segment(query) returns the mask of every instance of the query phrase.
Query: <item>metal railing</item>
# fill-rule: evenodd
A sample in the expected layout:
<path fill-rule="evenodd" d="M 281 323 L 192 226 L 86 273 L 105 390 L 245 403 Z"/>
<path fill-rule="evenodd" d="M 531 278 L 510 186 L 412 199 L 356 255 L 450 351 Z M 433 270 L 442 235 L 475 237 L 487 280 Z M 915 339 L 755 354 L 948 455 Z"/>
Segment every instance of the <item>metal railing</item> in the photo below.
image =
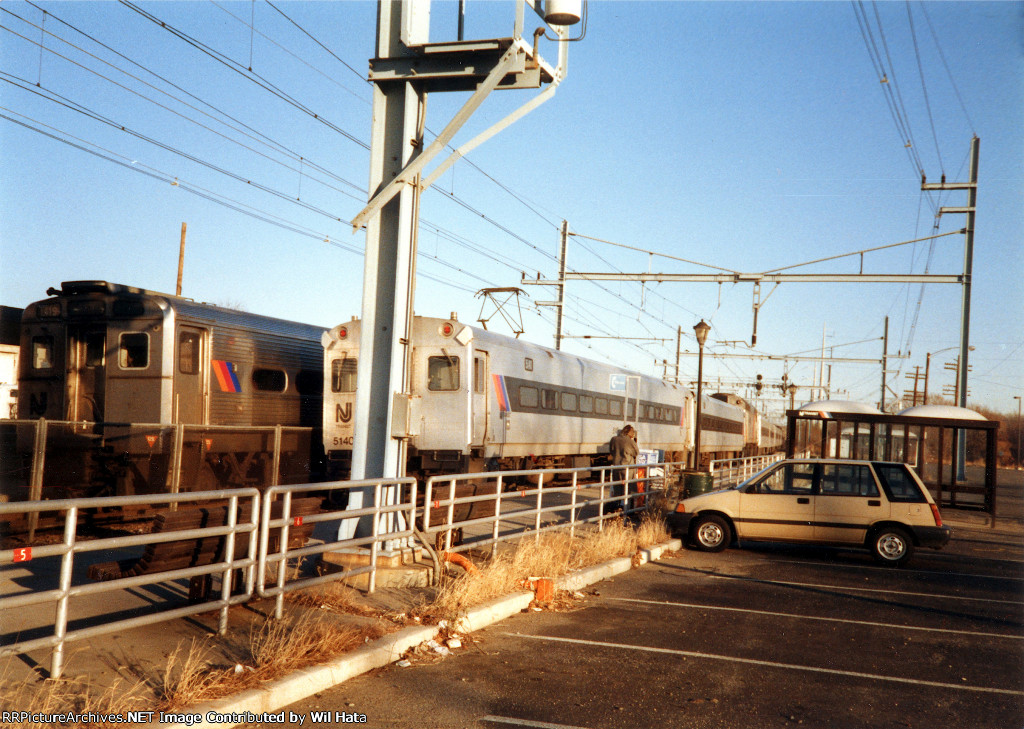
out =
<path fill-rule="evenodd" d="M 416 501 L 416 480 L 412 478 L 394 478 L 273 487 L 265 492 L 261 518 L 258 574 L 262 576 L 274 573 L 273 585 L 267 586 L 261 578 L 256 585 L 260 597 L 275 598 L 275 617 L 282 618 L 284 593 L 326 582 L 342 580 L 368 573 L 368 592 L 375 591 L 377 562 L 382 542 L 391 542 L 413 537 Z M 289 560 L 300 560 L 315 555 L 367 546 L 371 549 L 367 565 L 320 576 L 293 576 L 289 581 L 287 565 Z M 291 547 L 288 538 L 291 526 L 332 522 L 370 517 L 371 525 L 370 536 L 349 538 Z M 300 517 L 292 517 L 292 496 L 315 492 L 333 492 L 338 490 L 372 492 L 372 505 L 360 508 L 325 511 Z M 281 529 L 277 550 L 270 550 L 269 534 L 276 529 Z M 272 506 L 279 497 L 282 503 L 281 516 L 272 519 Z M 382 530 L 382 516 L 387 527 Z"/>
<path fill-rule="evenodd" d="M 780 453 L 735 459 L 723 459 L 711 461 L 709 470 L 712 475 L 714 488 L 723 488 L 740 483 L 772 464 L 784 459 L 784 454 Z"/>
<path fill-rule="evenodd" d="M 44 512 L 63 516 L 63 537 L 61 543 L 0 550 L 0 566 L 9 569 L 45 558 L 60 559 L 56 589 L 35 589 L 26 593 L 0 596 L 0 616 L 38 605 L 54 605 L 53 629 L 45 636 L 19 639 L 28 630 L 34 635 L 48 629 L 48 623 L 31 625 L 3 637 L 11 641 L 0 648 L 0 656 L 52 648 L 50 677 L 61 677 L 66 643 L 205 612 L 220 611 L 218 633 L 227 632 L 228 608 L 256 596 L 275 599 L 275 617 L 282 618 L 284 593 L 368 573 L 368 591 L 374 591 L 381 546 L 406 543 L 415 535 L 453 552 L 476 548 L 564 527 L 574 534 L 577 525 L 597 523 L 642 511 L 678 478 L 682 463 L 659 463 L 636 466 L 515 471 L 437 476 L 428 480 L 422 505 L 418 505 L 415 478 L 387 479 L 273 486 L 262 493 L 254 488 L 182 493 L 0 503 L 0 517 Z M 99 582 L 84 579 L 82 553 L 134 549 L 133 560 L 141 547 L 208 538 L 219 538 L 216 553 L 207 564 L 122 577 Z M 86 540 L 80 540 L 81 517 L 87 510 L 164 505 L 168 515 L 204 505 L 227 506 L 224 521 L 219 525 Z M 220 575 L 220 595 L 201 603 L 174 606 L 123 619 L 102 615 L 76 615 L 75 622 L 100 621 L 71 631 L 71 600 L 158 584 L 171 589 L 160 591 L 183 599 L 180 581 Z M 289 563 L 337 551 L 369 547 L 369 563 L 328 574 L 310 575 L 288 570 Z M 305 495 L 327 496 L 342 491 L 372 495 L 366 506 L 296 515 L 292 501 Z M 302 525 L 320 524 L 329 529 L 335 522 L 369 520 L 369 535 L 307 540 L 293 546 L 290 531 Z M 244 588 L 232 594 L 234 571 L 244 575 Z M 249 535 L 244 556 L 236 556 L 236 540 Z M 50 579 L 45 568 L 33 569 L 33 578 Z M 485 516 L 462 513 L 480 504 Z M 462 530 L 463 543 L 453 546 L 454 530 Z M 472 485 L 468 496 L 459 486 Z M 417 535 L 416 522 L 422 522 L 422 531 Z M 518 483 L 530 478 L 537 483 Z"/>
<path fill-rule="evenodd" d="M 425 486 L 422 533 L 432 538 L 440 550 L 456 552 L 492 545 L 492 549 L 500 542 L 519 538 L 527 533 L 539 533 L 568 526 L 573 535 L 578 524 L 597 523 L 601 527 L 604 521 L 644 510 L 652 498 L 666 490 L 667 483 L 684 464 L 678 463 L 657 463 L 640 466 L 617 466 L 527 470 L 432 476 Z M 462 529 L 462 544 L 453 547 L 453 533 Z M 536 479 L 537 484 L 523 484 L 527 479 Z"/>
<path fill-rule="evenodd" d="M 49 557 L 60 557 L 56 589 L 0 597 L 0 610 L 9 615 L 12 611 L 38 605 L 54 604 L 53 634 L 34 639 L 17 640 L 0 647 L 0 656 L 23 653 L 46 647 L 52 648 L 51 677 L 60 678 L 66 643 L 131 628 L 220 609 L 219 634 L 226 632 L 228 606 L 249 601 L 252 595 L 260 498 L 257 489 L 231 489 L 210 492 L 27 502 L 0 504 L 0 516 L 43 511 L 64 514 L 63 538 L 60 544 L 28 546 L 0 551 L 0 565 L 12 565 Z M 222 576 L 220 598 L 199 604 L 188 605 L 68 631 L 71 599 L 144 586 L 218 574 Z M 84 584 L 73 584 L 77 556 L 87 553 L 199 539 L 207 537 L 223 537 L 223 551 L 210 564 Z M 79 541 L 79 515 L 88 509 L 180 503 L 185 501 L 221 505 L 227 503 L 225 525 Z M 245 570 L 245 588 L 240 594 L 231 595 L 232 570 Z M 249 534 L 248 551 L 243 558 L 235 558 L 235 536 Z M 252 501 L 247 520 L 239 520 L 242 501 Z"/>

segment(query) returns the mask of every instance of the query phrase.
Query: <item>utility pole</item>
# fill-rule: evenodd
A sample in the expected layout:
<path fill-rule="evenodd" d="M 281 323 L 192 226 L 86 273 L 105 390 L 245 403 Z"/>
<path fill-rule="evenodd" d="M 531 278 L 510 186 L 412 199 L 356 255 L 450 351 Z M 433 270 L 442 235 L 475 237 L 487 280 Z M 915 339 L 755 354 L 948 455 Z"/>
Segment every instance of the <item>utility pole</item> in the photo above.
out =
<path fill-rule="evenodd" d="M 181 297 L 182 291 L 183 272 L 185 249 L 187 224 L 183 221 L 181 228 L 180 244 L 179 251 L 177 275 L 176 290 L 176 295 Z"/>
<path fill-rule="evenodd" d="M 905 390 L 905 394 L 911 394 L 911 406 L 916 406 L 918 403 L 918 385 L 920 378 L 921 380 L 920 365 L 914 367 L 915 371 L 912 373 L 908 373 L 904 376 L 908 379 L 913 379 L 913 388 L 912 393 L 908 393 Z"/>
<path fill-rule="evenodd" d="M 563 331 L 564 297 L 568 234 L 568 224 L 566 220 L 563 220 L 561 230 L 560 253 L 558 294 L 555 342 L 555 349 L 560 351 Z"/>
<path fill-rule="evenodd" d="M 679 384 L 680 361 L 682 328 L 680 324 L 677 328 L 676 357 L 675 362 L 675 383 Z"/>
<path fill-rule="evenodd" d="M 960 354 L 959 361 L 960 367 L 957 384 L 957 405 L 966 409 L 968 386 L 968 362 L 970 309 L 975 221 L 977 196 L 979 149 L 980 140 L 976 136 L 971 139 L 969 174 L 969 181 L 965 183 L 946 183 L 944 175 L 940 183 L 927 183 L 923 177 L 921 190 L 968 190 L 967 207 L 944 207 L 939 209 L 939 215 L 946 213 L 961 213 L 967 215 L 967 223 L 964 232 L 965 237 L 962 291 Z M 957 478 L 965 481 L 966 443 L 965 434 L 962 429 L 956 431 L 957 445 Z"/>
<path fill-rule="evenodd" d="M 884 323 L 883 350 L 881 362 L 881 392 L 880 409 L 884 414 L 886 402 L 886 379 L 887 359 L 888 339 L 889 319 L 886 315 Z"/>

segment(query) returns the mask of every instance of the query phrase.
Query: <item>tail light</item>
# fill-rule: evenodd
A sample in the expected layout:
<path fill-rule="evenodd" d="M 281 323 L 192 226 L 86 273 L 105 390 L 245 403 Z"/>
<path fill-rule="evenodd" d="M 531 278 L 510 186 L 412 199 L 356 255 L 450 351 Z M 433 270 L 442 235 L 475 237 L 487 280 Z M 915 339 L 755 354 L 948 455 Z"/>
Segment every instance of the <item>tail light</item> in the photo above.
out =
<path fill-rule="evenodd" d="M 940 527 L 944 525 L 937 505 L 933 503 L 930 506 L 932 511 L 936 526 Z"/>

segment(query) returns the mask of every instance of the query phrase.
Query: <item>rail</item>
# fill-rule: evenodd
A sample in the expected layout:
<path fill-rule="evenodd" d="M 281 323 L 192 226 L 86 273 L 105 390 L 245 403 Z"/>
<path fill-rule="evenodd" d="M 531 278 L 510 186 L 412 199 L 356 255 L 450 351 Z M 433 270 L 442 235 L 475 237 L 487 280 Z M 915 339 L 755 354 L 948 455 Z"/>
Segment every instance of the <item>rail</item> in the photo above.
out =
<path fill-rule="evenodd" d="M 274 574 L 273 586 L 267 586 L 261 578 L 256 589 L 261 598 L 275 598 L 275 617 L 282 618 L 284 593 L 294 590 L 368 573 L 369 593 L 375 590 L 377 562 L 381 543 L 412 538 L 416 501 L 416 480 L 412 478 L 393 478 L 297 485 L 276 486 L 266 490 L 261 517 L 259 558 L 259 575 Z M 367 546 L 371 547 L 368 565 L 326 575 L 288 578 L 288 560 L 301 560 L 307 557 Z M 336 522 L 370 516 L 372 525 L 370 536 L 331 540 L 314 540 L 315 544 L 290 547 L 288 536 L 290 528 L 298 525 Z M 343 490 L 351 494 L 354 490 L 373 491 L 372 505 L 363 508 L 322 511 L 316 514 L 297 517 L 292 516 L 292 501 L 295 494 L 335 492 Z M 269 534 L 276 529 L 282 530 L 278 549 L 272 550 L 269 544 Z M 281 516 L 272 519 L 272 506 L 279 497 L 282 504 Z M 381 529 L 382 516 L 399 515 L 385 520 L 388 528 Z M 403 492 L 408 496 L 403 501 Z"/>
<path fill-rule="evenodd" d="M 766 467 L 783 459 L 785 454 L 780 453 L 735 459 L 723 459 L 711 461 L 710 471 L 712 475 L 714 488 L 722 488 L 741 483 Z"/>
<path fill-rule="evenodd" d="M 527 470 L 436 476 L 429 478 L 425 487 L 422 532 L 444 551 L 455 552 L 479 548 L 518 538 L 531 531 L 538 536 L 543 532 L 568 526 L 573 535 L 578 524 L 597 523 L 601 529 L 604 521 L 644 510 L 654 497 L 663 492 L 684 464 L 674 462 L 627 466 L 617 466 Z M 461 545 L 453 546 L 453 534 L 462 529 Z M 523 483 L 535 478 L 536 484 Z"/>
<path fill-rule="evenodd" d="M 52 648 L 50 676 L 59 679 L 63 668 L 65 645 L 70 642 L 205 612 L 220 610 L 218 634 L 226 633 L 229 606 L 250 600 L 252 596 L 260 499 L 258 490 L 249 488 L 192 493 L 22 502 L 0 504 L 0 515 L 45 511 L 62 513 L 64 517 L 63 540 L 58 544 L 28 546 L 0 551 L 0 565 L 13 565 L 45 558 L 60 557 L 56 589 L 0 597 L 0 612 L 9 616 L 16 610 L 47 604 L 55 604 L 52 634 L 34 639 L 15 640 L 0 647 L 0 656 L 24 653 L 41 648 Z M 222 576 L 220 598 L 199 604 L 188 605 L 68 631 L 71 600 L 131 588 L 217 574 Z M 84 584 L 75 584 L 76 557 L 88 553 L 205 538 L 222 536 L 224 545 L 221 555 L 205 565 Z M 137 505 L 175 504 L 185 501 L 221 505 L 227 501 L 226 525 L 79 541 L 79 516 L 84 510 Z M 240 594 L 231 595 L 232 570 L 245 570 L 245 588 Z M 235 558 L 236 537 L 249 534 L 248 550 L 244 558 Z M 239 520 L 241 502 L 250 501 L 249 520 Z"/>

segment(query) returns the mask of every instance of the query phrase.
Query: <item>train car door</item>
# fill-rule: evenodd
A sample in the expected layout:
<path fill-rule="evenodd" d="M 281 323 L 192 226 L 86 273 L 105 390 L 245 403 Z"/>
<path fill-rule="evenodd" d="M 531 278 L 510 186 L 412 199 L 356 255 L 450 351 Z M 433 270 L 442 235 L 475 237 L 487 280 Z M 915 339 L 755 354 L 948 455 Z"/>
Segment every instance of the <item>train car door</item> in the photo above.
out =
<path fill-rule="evenodd" d="M 201 424 L 206 422 L 206 388 L 207 334 L 205 330 L 182 325 L 177 328 L 173 381 L 173 423 Z"/>
<path fill-rule="evenodd" d="M 84 324 L 69 327 L 68 336 L 67 420 L 99 422 L 104 421 L 104 407 L 106 376 L 106 329 L 104 325 Z"/>
<path fill-rule="evenodd" d="M 475 349 L 473 359 L 473 368 L 471 400 L 472 420 L 472 446 L 483 446 L 488 434 L 488 400 L 487 385 L 489 378 L 489 352 Z"/>

